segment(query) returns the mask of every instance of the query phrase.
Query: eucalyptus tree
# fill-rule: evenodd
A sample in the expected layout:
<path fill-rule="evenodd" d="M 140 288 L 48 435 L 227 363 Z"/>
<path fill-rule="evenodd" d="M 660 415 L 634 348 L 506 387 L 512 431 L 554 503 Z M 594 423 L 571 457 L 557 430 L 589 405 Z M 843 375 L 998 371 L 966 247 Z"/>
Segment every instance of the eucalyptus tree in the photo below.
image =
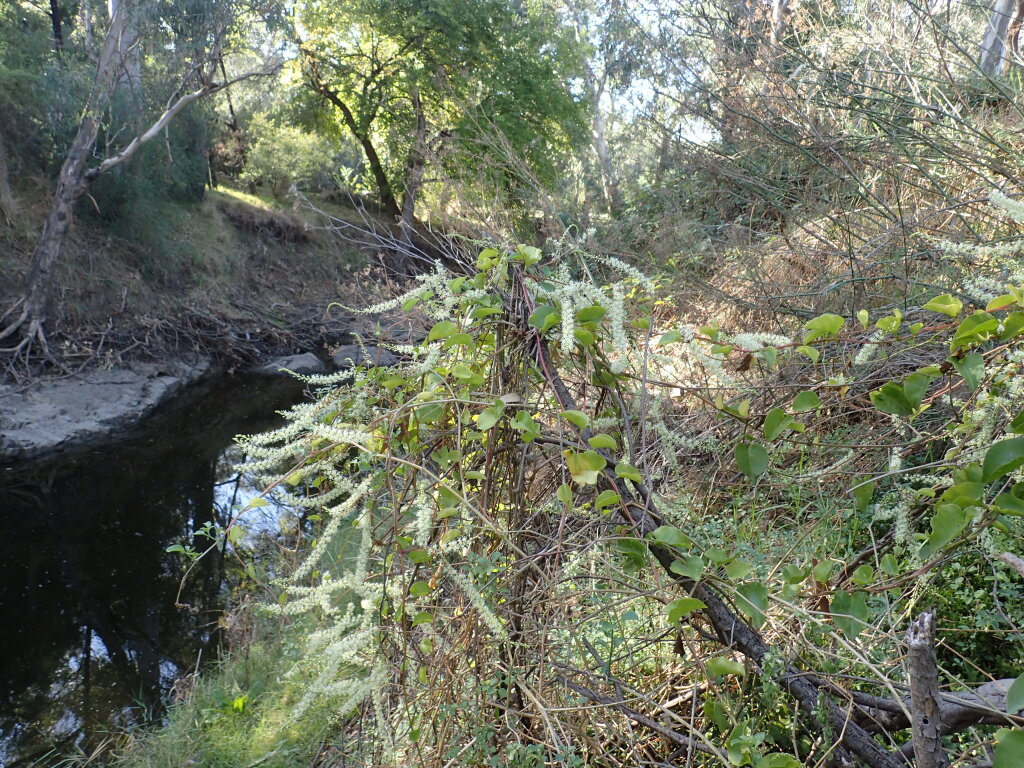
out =
<path fill-rule="evenodd" d="M 611 129 L 609 118 L 618 114 L 616 98 L 629 90 L 638 74 L 643 70 L 646 58 L 643 41 L 632 21 L 622 0 L 602 3 L 591 0 L 565 0 L 565 11 L 572 24 L 578 45 L 584 95 L 590 106 L 592 126 L 592 147 L 598 163 L 598 173 L 606 206 L 612 213 L 621 206 L 622 201 L 619 186 L 619 173 L 612 160 L 609 144 Z"/>
<path fill-rule="evenodd" d="M 403 237 L 408 238 L 414 226 L 416 207 L 430 168 L 464 180 L 497 168 L 508 184 L 515 184 L 532 175 L 545 182 L 556 178 L 559 158 L 581 137 L 585 106 L 571 91 L 569 81 L 578 74 L 569 31 L 552 11 L 536 3 L 511 4 L 503 0 L 356 0 L 342 4 L 326 0 L 307 0 L 296 9 L 296 25 L 303 77 L 360 146 L 384 212 L 401 221 Z M 517 167 L 501 154 L 509 149 L 522 164 Z"/>
<path fill-rule="evenodd" d="M 686 187 L 692 193 L 686 203 L 701 218 L 713 211 L 713 227 L 742 219 L 767 236 L 784 235 L 823 215 L 837 215 L 836 226 L 845 230 L 842 210 L 865 208 L 849 241 L 870 251 L 879 227 L 903 232 L 909 199 L 925 208 L 958 210 L 956 192 L 995 177 L 1015 182 L 1018 175 L 1007 160 L 1015 154 L 1004 127 L 1022 113 L 1012 80 L 987 77 L 979 62 L 985 29 L 1002 40 L 1004 65 L 1016 36 L 1010 4 L 910 4 L 902 2 L 828 2 L 813 4 L 703 0 L 694 3 L 654 0 L 632 16 L 649 41 L 653 89 L 670 109 L 653 114 L 658 128 L 670 137 L 683 177 L 704 179 Z M 699 121 L 711 130 L 695 139 L 685 128 L 686 121 Z M 1006 23 L 994 32 L 990 21 L 996 15 Z M 969 220 L 956 216 L 960 225 L 970 227 Z"/>

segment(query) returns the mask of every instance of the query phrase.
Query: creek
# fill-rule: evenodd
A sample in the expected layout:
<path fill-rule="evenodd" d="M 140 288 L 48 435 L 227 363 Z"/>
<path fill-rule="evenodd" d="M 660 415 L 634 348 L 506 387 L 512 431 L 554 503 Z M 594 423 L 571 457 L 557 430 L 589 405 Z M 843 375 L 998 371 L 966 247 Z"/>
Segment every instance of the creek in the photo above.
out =
<path fill-rule="evenodd" d="M 188 388 L 133 429 L 89 450 L 0 468 L 0 756 L 0 765 L 38 765 L 62 752 L 95 749 L 106 736 L 159 718 L 174 682 L 215 656 L 220 642 L 219 620 L 226 605 L 225 564 L 219 549 L 201 560 L 182 587 L 183 554 L 165 551 L 174 544 L 191 544 L 201 551 L 211 542 L 195 534 L 207 524 L 223 525 L 235 507 L 257 491 L 245 487 L 231 467 L 238 456 L 233 447 L 233 436 L 271 428 L 281 421 L 274 413 L 302 399 L 303 385 L 289 377 L 216 374 Z M 264 521 L 246 524 L 275 528 L 274 507 L 261 507 Z"/>

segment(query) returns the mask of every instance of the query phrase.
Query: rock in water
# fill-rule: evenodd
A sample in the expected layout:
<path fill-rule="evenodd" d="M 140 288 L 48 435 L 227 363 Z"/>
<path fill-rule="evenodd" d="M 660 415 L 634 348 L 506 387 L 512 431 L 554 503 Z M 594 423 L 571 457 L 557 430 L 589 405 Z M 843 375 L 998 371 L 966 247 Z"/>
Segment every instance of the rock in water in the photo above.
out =
<path fill-rule="evenodd" d="M 73 377 L 41 381 L 24 391 L 14 387 L 0 387 L 0 460 L 13 461 L 32 458 L 97 442 L 136 423 L 156 407 L 202 376 L 209 369 L 209 362 L 196 365 L 182 363 L 136 364 L 127 369 L 90 371 Z"/>
<path fill-rule="evenodd" d="M 323 374 L 328 371 L 327 365 L 315 355 L 310 352 L 298 355 L 286 356 L 275 359 L 255 369 L 258 373 L 271 375 L 290 372 L 305 375 L 314 375 Z"/>
<path fill-rule="evenodd" d="M 396 364 L 398 360 L 396 356 L 386 349 L 374 346 L 343 345 L 334 352 L 332 359 L 336 368 L 342 370 L 366 363 L 381 366 L 388 366 Z"/>

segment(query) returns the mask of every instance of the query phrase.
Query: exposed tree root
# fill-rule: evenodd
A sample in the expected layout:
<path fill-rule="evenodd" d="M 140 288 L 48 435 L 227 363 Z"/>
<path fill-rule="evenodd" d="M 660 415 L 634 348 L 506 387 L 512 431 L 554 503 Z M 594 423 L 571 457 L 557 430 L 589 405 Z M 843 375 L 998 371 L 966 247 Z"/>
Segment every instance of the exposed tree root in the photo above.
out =
<path fill-rule="evenodd" d="M 13 374 L 17 369 L 30 369 L 34 353 L 38 352 L 41 358 L 66 373 L 69 372 L 68 367 L 52 353 L 46 332 L 43 319 L 30 313 L 27 307 L 24 307 L 18 317 L 2 330 L 0 330 L 0 339 L 8 338 L 21 331 L 21 341 L 14 346 L 0 349 L 0 354 L 11 356 L 7 365 L 7 372 Z"/>

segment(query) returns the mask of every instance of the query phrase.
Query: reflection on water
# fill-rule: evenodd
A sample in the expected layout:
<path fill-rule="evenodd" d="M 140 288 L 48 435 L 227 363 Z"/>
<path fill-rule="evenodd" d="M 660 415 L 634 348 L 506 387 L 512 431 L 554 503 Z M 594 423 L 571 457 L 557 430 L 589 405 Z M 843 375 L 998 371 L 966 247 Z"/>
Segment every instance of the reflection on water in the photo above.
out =
<path fill-rule="evenodd" d="M 219 376 L 196 386 L 142 424 L 136 434 L 107 446 L 51 462 L 0 467 L 0 734 L 0 765 L 28 765 L 54 749 L 93 748 L 109 733 L 159 714 L 161 699 L 176 677 L 216 651 L 218 619 L 224 598 L 221 557 L 206 557 L 190 578 L 180 599 L 188 608 L 176 607 L 182 564 L 181 555 L 165 553 L 166 546 L 183 541 L 224 512 L 236 490 L 225 453 L 234 435 L 274 427 L 274 413 L 301 397 L 301 384 L 286 378 L 246 378 Z M 205 550 L 210 541 L 196 538 L 194 547 Z"/>

